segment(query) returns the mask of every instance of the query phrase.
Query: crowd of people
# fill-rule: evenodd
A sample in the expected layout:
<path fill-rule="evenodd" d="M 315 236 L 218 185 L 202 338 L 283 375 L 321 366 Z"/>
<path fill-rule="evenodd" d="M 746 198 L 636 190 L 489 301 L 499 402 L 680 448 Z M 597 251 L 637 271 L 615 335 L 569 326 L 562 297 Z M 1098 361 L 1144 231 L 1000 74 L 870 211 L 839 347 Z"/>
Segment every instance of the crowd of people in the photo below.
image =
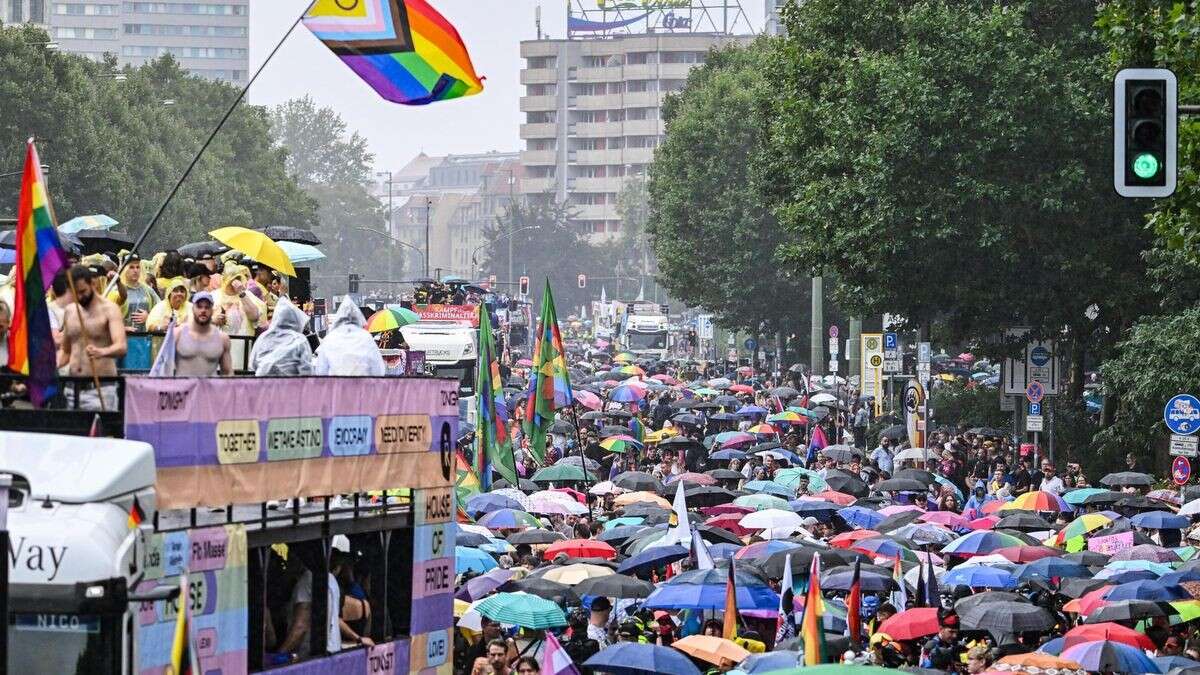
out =
<path fill-rule="evenodd" d="M 574 410 L 560 410 L 542 458 L 523 435 L 520 394 L 511 400 L 516 485 L 496 475 L 488 491 L 461 491 L 456 670 L 465 674 L 559 672 L 563 653 L 583 672 L 656 672 L 629 662 L 624 642 L 684 655 L 690 672 L 784 672 L 802 665 L 818 643 L 800 635 L 811 585 L 824 595 L 818 619 L 825 649 L 806 662 L 919 669 L 923 672 L 1167 672 L 1173 668 L 1200 668 L 1200 636 L 1191 620 L 1200 617 L 1200 565 L 1192 560 L 1200 501 L 1183 504 L 1179 491 L 1161 489 L 1131 453 L 1124 471 L 1091 476 L 1079 462 L 1056 463 L 1039 448 L 994 428 L 941 429 L 924 440 L 876 413 L 875 404 L 841 382 L 800 375 L 787 379 L 743 368 L 727 373 L 687 362 L 638 362 L 630 354 L 573 362 Z M 738 605 L 733 617 L 726 610 L 727 565 L 733 567 Z M 507 610 L 535 602 L 531 595 L 550 602 L 534 620 Z M 472 438 L 461 439 L 465 462 L 473 462 Z M 514 392 L 526 386 L 517 370 Z"/>

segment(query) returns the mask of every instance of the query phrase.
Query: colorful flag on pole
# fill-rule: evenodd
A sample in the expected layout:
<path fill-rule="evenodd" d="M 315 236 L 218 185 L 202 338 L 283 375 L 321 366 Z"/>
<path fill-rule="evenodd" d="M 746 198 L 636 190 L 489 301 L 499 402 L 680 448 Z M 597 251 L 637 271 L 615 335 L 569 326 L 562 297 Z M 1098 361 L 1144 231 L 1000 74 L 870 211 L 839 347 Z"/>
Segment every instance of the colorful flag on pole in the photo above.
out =
<path fill-rule="evenodd" d="M 824 662 L 826 649 L 822 621 L 824 610 L 824 602 L 820 587 L 820 554 L 815 554 L 810 568 L 808 585 L 801 628 L 801 633 L 804 644 L 804 653 L 805 665 L 817 665 Z"/>
<path fill-rule="evenodd" d="M 194 675 L 199 672 L 196 662 L 196 655 L 192 649 L 191 640 L 189 585 L 186 573 L 180 576 L 181 591 L 177 600 L 177 617 L 171 652 L 171 671 L 176 675 Z"/>
<path fill-rule="evenodd" d="M 903 571 L 899 556 L 894 560 L 893 573 L 893 579 L 897 586 L 897 590 L 893 591 L 891 595 L 891 602 L 898 612 L 906 611 L 907 603 L 907 592 L 905 582 L 903 576 Z"/>
<path fill-rule="evenodd" d="M 511 485 L 516 486 L 518 482 L 515 460 L 508 428 L 508 412 L 503 391 L 495 342 L 492 335 L 491 322 L 486 303 L 480 303 L 478 312 L 479 318 L 478 353 L 476 387 L 477 425 L 475 436 L 475 470 L 484 492 L 491 488 L 492 466 Z"/>
<path fill-rule="evenodd" d="M 860 574 L 860 560 L 856 558 L 854 567 L 854 571 L 847 599 L 847 622 L 851 648 L 858 650 L 861 646 L 862 624 L 861 610 L 862 598 L 862 588 Z"/>
<path fill-rule="evenodd" d="M 456 454 L 456 502 L 459 522 L 472 522 L 465 509 L 466 501 L 472 496 L 481 492 L 481 485 L 479 479 L 460 449 Z"/>
<path fill-rule="evenodd" d="M 669 519 L 670 530 L 664 541 L 664 545 L 675 544 L 686 545 L 691 541 L 692 535 L 687 510 L 684 489 L 684 481 L 678 481 L 676 493 L 673 502 L 673 509 Z"/>
<path fill-rule="evenodd" d="M 545 445 L 549 426 L 553 423 L 556 411 L 571 406 L 573 399 L 563 343 L 557 320 L 550 284 L 547 279 L 542 301 L 540 325 L 534 348 L 530 380 L 526 398 L 524 431 L 529 440 L 529 448 L 539 463 L 545 463 Z"/>
<path fill-rule="evenodd" d="M 541 672 L 547 675 L 581 675 L 570 656 L 558 640 L 550 631 L 545 631 L 545 643 L 543 647 Z"/>
<path fill-rule="evenodd" d="M 67 266 L 67 253 L 63 248 L 56 228 L 53 210 L 41 171 L 40 159 L 32 138 L 27 141 L 27 150 L 17 210 L 15 264 L 12 274 L 15 281 L 15 294 L 8 340 L 8 368 L 17 373 L 28 376 L 27 385 L 32 404 L 40 408 L 57 393 L 57 350 L 52 337 L 46 299 L 46 294 L 56 274 Z"/>
<path fill-rule="evenodd" d="M 822 427 L 818 424 L 812 424 L 812 433 L 806 459 L 807 463 L 811 464 L 821 450 L 829 445 Z"/>
<path fill-rule="evenodd" d="M 635 416 L 630 419 L 628 426 L 631 431 L 631 436 L 639 442 L 644 442 L 646 429 L 645 426 L 638 417 Z"/>
<path fill-rule="evenodd" d="M 736 590 L 735 571 L 736 565 L 735 560 L 731 558 L 728 572 L 724 611 L 724 620 L 722 637 L 727 640 L 734 640 L 737 635 L 738 609 L 737 610 Z"/>
<path fill-rule="evenodd" d="M 794 602 L 794 585 L 791 566 L 791 555 L 789 552 L 785 558 L 785 563 L 781 586 L 779 614 L 775 642 L 777 644 L 794 637 L 796 633 Z"/>
<path fill-rule="evenodd" d="M 934 570 L 932 558 L 929 553 L 925 552 L 927 573 L 925 588 L 926 593 L 925 600 L 925 606 L 930 607 L 936 607 L 940 606 L 940 596 L 939 585 Z"/>
<path fill-rule="evenodd" d="M 477 94 L 483 90 L 482 78 L 476 74 L 468 51 L 456 29 L 424 0 L 315 0 L 304 19 L 304 24 L 317 38 L 384 99 L 407 105 L 420 105 Z"/>

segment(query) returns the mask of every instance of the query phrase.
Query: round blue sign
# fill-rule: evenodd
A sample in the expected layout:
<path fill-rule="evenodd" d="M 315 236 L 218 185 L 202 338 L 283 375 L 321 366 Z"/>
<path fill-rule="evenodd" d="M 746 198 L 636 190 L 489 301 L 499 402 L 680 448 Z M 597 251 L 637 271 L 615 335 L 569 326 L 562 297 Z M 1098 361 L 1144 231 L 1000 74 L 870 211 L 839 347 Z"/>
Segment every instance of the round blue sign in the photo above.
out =
<path fill-rule="evenodd" d="M 1050 351 L 1044 347 L 1039 345 L 1030 351 L 1030 359 L 1034 366 L 1043 367 L 1049 363 L 1052 355 Z"/>
<path fill-rule="evenodd" d="M 753 351 L 757 348 L 757 342 L 752 338 L 747 338 L 744 342 L 744 347 L 746 350 Z"/>
<path fill-rule="evenodd" d="M 1200 429 L 1200 401 L 1195 396 L 1188 394 L 1180 394 L 1169 400 L 1164 409 L 1163 418 L 1166 425 L 1173 433 L 1183 435 L 1191 435 Z"/>

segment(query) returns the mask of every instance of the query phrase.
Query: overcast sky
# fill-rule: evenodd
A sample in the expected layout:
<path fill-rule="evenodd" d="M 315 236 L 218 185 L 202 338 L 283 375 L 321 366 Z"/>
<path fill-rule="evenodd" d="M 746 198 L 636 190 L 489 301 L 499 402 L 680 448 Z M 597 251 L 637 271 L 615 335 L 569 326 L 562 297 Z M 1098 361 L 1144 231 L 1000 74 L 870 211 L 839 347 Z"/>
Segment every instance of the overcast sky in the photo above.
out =
<path fill-rule="evenodd" d="M 251 103 L 272 105 L 309 94 L 321 105 L 336 109 L 351 128 L 368 137 L 378 168 L 398 169 L 419 152 L 437 154 L 519 150 L 520 99 L 523 89 L 519 84 L 519 41 L 536 38 L 535 8 L 541 4 L 543 34 L 556 38 L 565 38 L 566 4 L 563 0 L 432 0 L 432 4 L 457 27 L 471 54 L 477 73 L 486 78 L 484 92 L 475 96 L 426 106 L 410 107 L 385 102 L 329 52 L 302 26 L 298 26 L 250 90 Z M 307 4 L 309 0 L 258 0 L 251 5 L 250 22 L 251 74 L 259 65 Z M 743 0 L 753 26 L 762 28 L 762 0 Z"/>

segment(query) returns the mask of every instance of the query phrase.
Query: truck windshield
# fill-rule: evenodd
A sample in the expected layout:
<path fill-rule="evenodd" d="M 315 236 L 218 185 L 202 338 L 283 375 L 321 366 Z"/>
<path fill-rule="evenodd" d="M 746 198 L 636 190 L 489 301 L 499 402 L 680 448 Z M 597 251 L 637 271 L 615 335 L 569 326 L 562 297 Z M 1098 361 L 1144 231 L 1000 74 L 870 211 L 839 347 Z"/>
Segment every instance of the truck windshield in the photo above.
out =
<path fill-rule="evenodd" d="M 665 349 L 667 341 L 667 332 L 649 333 L 627 332 L 628 348 L 637 350 L 658 349 Z"/>
<path fill-rule="evenodd" d="M 108 674 L 117 672 L 116 660 L 121 652 L 116 620 L 92 615 L 64 614 L 11 614 L 9 627 L 8 671 L 15 673 L 45 672 L 49 673 Z"/>

